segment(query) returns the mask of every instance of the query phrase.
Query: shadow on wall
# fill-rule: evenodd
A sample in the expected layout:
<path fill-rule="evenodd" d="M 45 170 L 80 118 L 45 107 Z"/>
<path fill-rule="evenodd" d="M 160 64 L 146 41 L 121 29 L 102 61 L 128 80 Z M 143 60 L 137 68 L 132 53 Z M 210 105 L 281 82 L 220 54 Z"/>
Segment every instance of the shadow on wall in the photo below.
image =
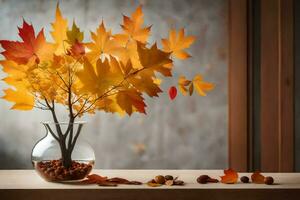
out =
<path fill-rule="evenodd" d="M 6 144 L 2 141 L 0 139 L 0 169 L 29 169 L 33 168 L 31 163 L 30 162 L 30 158 L 29 160 L 26 156 L 25 158 L 22 156 L 17 153 L 19 152 L 10 152 L 6 150 L 9 149 Z"/>

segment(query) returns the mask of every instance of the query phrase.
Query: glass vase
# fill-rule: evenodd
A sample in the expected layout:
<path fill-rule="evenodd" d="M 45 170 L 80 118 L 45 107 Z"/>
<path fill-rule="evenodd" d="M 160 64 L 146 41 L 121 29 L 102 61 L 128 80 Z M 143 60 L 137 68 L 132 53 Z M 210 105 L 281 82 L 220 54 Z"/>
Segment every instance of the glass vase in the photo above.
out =
<path fill-rule="evenodd" d="M 66 123 L 52 123 L 46 122 L 42 124 L 44 125 L 46 130 L 46 136 L 37 142 L 34 147 L 32 151 L 32 162 L 35 169 L 41 177 L 48 181 L 58 182 L 80 180 L 86 177 L 91 171 L 94 165 L 95 159 L 95 155 L 93 150 L 89 144 L 81 140 L 80 135 L 83 126 L 86 122 Z"/>

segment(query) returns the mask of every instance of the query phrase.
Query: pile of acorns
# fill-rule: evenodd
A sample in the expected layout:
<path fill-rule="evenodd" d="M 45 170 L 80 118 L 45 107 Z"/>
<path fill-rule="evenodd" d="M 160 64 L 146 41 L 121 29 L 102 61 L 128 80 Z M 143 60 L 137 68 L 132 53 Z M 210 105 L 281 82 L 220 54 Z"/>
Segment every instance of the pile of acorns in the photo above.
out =
<path fill-rule="evenodd" d="M 37 171 L 47 180 L 50 181 L 60 181 L 75 180 L 79 180 L 84 178 L 90 173 L 92 169 L 92 165 L 91 164 L 81 163 L 74 161 L 72 161 L 71 167 L 67 168 L 66 168 L 62 165 L 62 161 L 60 160 L 53 160 L 49 161 L 42 161 L 37 163 L 36 166 Z"/>
<path fill-rule="evenodd" d="M 174 185 L 181 186 L 185 184 L 184 181 L 180 180 L 178 180 L 178 177 L 174 178 L 174 177 L 170 175 L 162 176 L 164 175 L 159 175 L 157 176 L 153 179 L 147 182 L 147 185 L 151 187 L 156 187 L 164 185 L 170 186 Z"/>

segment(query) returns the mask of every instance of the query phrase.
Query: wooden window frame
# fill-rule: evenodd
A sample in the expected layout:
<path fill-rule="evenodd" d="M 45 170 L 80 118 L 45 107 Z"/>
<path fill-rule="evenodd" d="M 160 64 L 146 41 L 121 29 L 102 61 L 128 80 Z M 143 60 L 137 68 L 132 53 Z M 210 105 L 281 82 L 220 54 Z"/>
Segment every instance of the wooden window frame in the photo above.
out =
<path fill-rule="evenodd" d="M 294 61 L 293 11 L 293 6 L 294 0 L 261 0 L 261 25 L 260 29 L 261 41 L 261 61 L 260 72 L 261 76 L 260 95 L 260 156 L 261 170 L 265 171 L 282 172 L 290 172 L 294 170 Z M 254 158 L 253 153 L 253 95 L 253 45 L 253 17 L 251 12 L 252 0 L 228 0 L 229 21 L 229 49 L 228 64 L 229 72 L 228 76 L 229 102 L 229 125 L 228 129 L 229 153 L 229 167 L 233 168 L 239 171 L 248 171 L 253 170 L 253 162 Z"/>

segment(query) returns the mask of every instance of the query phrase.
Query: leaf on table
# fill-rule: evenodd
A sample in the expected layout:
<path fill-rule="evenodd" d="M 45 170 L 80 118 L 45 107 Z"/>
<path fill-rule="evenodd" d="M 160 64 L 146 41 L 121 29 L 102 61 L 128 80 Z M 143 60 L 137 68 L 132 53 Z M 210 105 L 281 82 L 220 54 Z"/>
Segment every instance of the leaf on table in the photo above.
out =
<path fill-rule="evenodd" d="M 130 181 L 126 179 L 117 177 L 113 177 L 115 178 L 111 178 L 106 181 L 118 184 L 122 184 L 135 185 L 140 185 L 143 183 L 136 181 Z"/>
<path fill-rule="evenodd" d="M 96 183 L 100 186 L 110 186 L 114 187 L 118 186 L 118 184 L 113 182 L 105 181 L 100 182 Z"/>
<path fill-rule="evenodd" d="M 251 176 L 251 179 L 253 183 L 259 184 L 263 184 L 264 182 L 265 177 L 258 171 L 254 172 Z"/>
<path fill-rule="evenodd" d="M 226 169 L 228 170 L 224 170 L 224 174 L 226 175 L 222 176 L 221 177 L 221 182 L 227 184 L 233 184 L 237 182 L 238 180 L 238 174 L 235 170 L 231 169 Z"/>
<path fill-rule="evenodd" d="M 93 175 L 89 175 L 86 177 L 88 178 L 82 181 L 81 182 L 81 183 L 88 184 L 93 184 L 98 183 L 96 184 L 101 183 L 107 181 L 108 178 L 107 177 L 103 177 L 99 175 L 95 174 L 91 174 Z"/>
<path fill-rule="evenodd" d="M 162 186 L 162 184 L 150 182 L 148 182 L 147 185 L 151 187 L 157 187 Z"/>

